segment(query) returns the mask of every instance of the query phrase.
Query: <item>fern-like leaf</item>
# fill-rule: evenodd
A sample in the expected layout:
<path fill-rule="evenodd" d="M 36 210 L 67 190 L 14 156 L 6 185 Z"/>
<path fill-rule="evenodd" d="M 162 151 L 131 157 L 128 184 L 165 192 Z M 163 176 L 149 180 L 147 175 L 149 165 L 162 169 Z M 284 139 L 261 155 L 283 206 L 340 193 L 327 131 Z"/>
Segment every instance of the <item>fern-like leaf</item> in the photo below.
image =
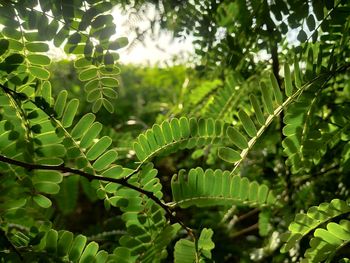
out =
<path fill-rule="evenodd" d="M 283 239 L 286 243 L 281 247 L 281 252 L 287 252 L 292 248 L 306 235 L 323 223 L 327 222 L 329 220 L 342 214 L 350 212 L 350 207 L 347 203 L 343 201 L 338 199 L 334 199 L 329 203 L 323 203 L 318 206 L 314 206 L 308 209 L 307 213 L 300 213 L 296 215 L 294 220 L 288 227 L 289 231 L 284 235 Z"/>
<path fill-rule="evenodd" d="M 283 101 L 283 96 L 274 75 L 270 73 L 269 82 L 261 82 L 260 86 L 262 97 L 262 103 L 260 103 L 257 97 L 253 95 L 250 96 L 251 105 L 255 113 L 253 116 L 249 116 L 246 111 L 240 110 L 238 113 L 239 120 L 242 125 L 244 131 L 240 131 L 236 128 L 227 130 L 231 142 L 240 149 L 225 147 L 219 148 L 219 157 L 226 161 L 234 164 L 233 174 L 240 164 L 245 158 L 258 139 L 277 116 L 285 109 L 300 98 L 303 100 L 304 94 L 301 96 L 302 93 L 315 91 L 316 92 L 320 90 L 319 86 L 327 79 L 327 74 L 321 75 L 300 87 L 300 77 L 299 66 L 294 68 L 295 83 L 299 86 L 294 90 L 292 78 L 288 64 L 285 64 L 285 78 L 284 85 L 287 98 Z M 299 162 L 299 166 L 301 166 L 299 155 L 293 154 L 301 150 L 297 139 L 293 141 L 293 138 L 287 138 L 284 142 L 287 155 L 290 156 L 289 164 Z M 284 121 L 288 124 L 284 129 L 284 133 L 288 135 L 294 135 L 296 131 L 291 128 L 295 126 L 299 127 L 304 120 L 287 114 Z M 294 118 L 298 121 L 297 125 L 293 125 Z M 298 111 L 299 113 L 304 114 L 304 111 Z M 256 121 L 252 118 L 255 117 Z"/>
<path fill-rule="evenodd" d="M 72 232 L 66 231 L 57 231 L 52 229 L 47 232 L 41 243 L 41 247 L 40 252 L 46 251 L 52 257 L 58 260 L 69 259 L 70 262 L 88 263 L 89 262 L 107 262 L 108 257 L 108 253 L 106 251 L 102 250 L 99 251 L 99 245 L 94 241 L 87 243 L 87 238 L 82 235 L 77 235 L 75 238 Z"/>
<path fill-rule="evenodd" d="M 173 176 L 171 184 L 174 204 L 184 208 L 186 208 L 193 205 L 201 207 L 221 205 L 245 204 L 255 206 L 263 206 L 267 204 L 275 204 L 276 199 L 272 191 L 264 184 L 259 185 L 256 181 L 250 182 L 247 178 L 236 175 L 232 177 L 229 171 L 215 170 L 207 169 L 209 170 L 204 171 L 200 168 L 191 169 L 188 174 L 183 170 L 177 175 Z"/>
<path fill-rule="evenodd" d="M 212 119 L 201 119 L 197 120 L 193 118 L 189 119 L 183 117 L 179 119 L 175 118 L 170 121 L 165 121 L 160 125 L 156 124 L 150 129 L 139 136 L 137 142 L 134 143 L 134 149 L 138 158 L 142 162 L 146 162 L 156 155 L 163 154 L 168 154 L 180 149 L 190 149 L 196 147 L 200 147 L 207 144 L 216 143 L 224 139 L 223 137 L 226 126 L 222 121 L 215 121 Z"/>
<path fill-rule="evenodd" d="M 304 263 L 311 262 L 321 262 L 325 260 L 328 262 L 332 262 L 333 257 L 335 256 L 338 250 L 347 245 L 350 240 L 350 221 L 346 220 L 342 220 L 338 223 L 331 222 L 327 224 L 326 229 L 322 228 L 317 228 L 314 233 L 314 237 L 310 241 L 310 247 L 305 252 L 304 259 L 300 262 Z"/>

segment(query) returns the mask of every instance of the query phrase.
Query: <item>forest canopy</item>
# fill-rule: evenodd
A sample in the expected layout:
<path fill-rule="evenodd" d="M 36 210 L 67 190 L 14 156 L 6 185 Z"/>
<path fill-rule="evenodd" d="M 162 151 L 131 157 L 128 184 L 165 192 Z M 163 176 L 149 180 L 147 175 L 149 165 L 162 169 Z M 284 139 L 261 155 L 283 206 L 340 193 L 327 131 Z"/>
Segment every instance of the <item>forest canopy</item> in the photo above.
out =
<path fill-rule="evenodd" d="M 0 3 L 0 262 L 174 262 L 178 263 L 209 262 L 350 262 L 350 192 L 350 123 L 349 119 L 350 105 L 350 2 L 345 0 L 258 0 L 176 0 L 111 0 L 107 1 L 85 0 L 11 0 Z M 171 66 L 120 64 L 119 52 L 143 42 L 148 35 L 157 40 L 162 32 L 171 33 L 174 39 L 193 39 L 194 53 L 185 61 L 175 60 Z M 130 17 L 129 30 L 133 36 L 115 36 L 121 26 L 110 13 L 116 7 Z M 53 60 L 50 54 L 52 47 L 60 48 L 70 60 Z M 149 28 L 145 29 L 132 21 L 134 17 L 148 20 Z M 146 16 L 151 9 L 156 15 Z"/>

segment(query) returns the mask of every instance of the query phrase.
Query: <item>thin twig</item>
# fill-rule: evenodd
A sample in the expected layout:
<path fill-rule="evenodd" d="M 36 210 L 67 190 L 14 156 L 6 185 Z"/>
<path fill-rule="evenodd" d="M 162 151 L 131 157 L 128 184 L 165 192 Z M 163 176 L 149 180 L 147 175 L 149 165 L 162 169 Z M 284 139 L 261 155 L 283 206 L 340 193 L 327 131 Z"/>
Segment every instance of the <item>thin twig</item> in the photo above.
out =
<path fill-rule="evenodd" d="M 261 210 L 259 208 L 255 208 L 246 213 L 238 217 L 237 218 L 235 221 L 235 223 L 239 222 L 255 214 Z"/>
<path fill-rule="evenodd" d="M 255 224 L 243 229 L 242 230 L 237 232 L 233 234 L 231 238 L 236 238 L 240 236 L 255 230 L 258 229 L 258 223 Z"/>

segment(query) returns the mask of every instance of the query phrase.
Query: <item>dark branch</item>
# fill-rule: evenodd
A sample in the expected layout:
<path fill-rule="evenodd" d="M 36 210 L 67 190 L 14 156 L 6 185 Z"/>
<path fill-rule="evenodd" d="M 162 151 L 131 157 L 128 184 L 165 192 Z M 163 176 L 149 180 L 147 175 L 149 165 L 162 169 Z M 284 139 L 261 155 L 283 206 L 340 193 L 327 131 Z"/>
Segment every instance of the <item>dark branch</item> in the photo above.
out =
<path fill-rule="evenodd" d="M 94 180 L 116 183 L 128 188 L 132 189 L 146 196 L 152 200 L 162 208 L 164 209 L 170 221 L 178 223 L 187 231 L 190 236 L 194 237 L 192 230 L 189 228 L 180 220 L 175 216 L 173 214 L 169 207 L 159 199 L 151 192 L 145 190 L 127 182 L 127 179 L 123 178 L 118 179 L 116 178 L 112 178 L 94 175 L 85 172 L 80 170 L 67 167 L 63 166 L 64 165 L 53 166 L 37 164 L 32 164 L 12 159 L 2 155 L 0 155 L 0 161 L 5 163 L 22 167 L 30 171 L 33 170 L 45 170 L 58 171 L 71 174 L 79 175 L 83 177 L 88 179 L 89 181 Z"/>
<path fill-rule="evenodd" d="M 237 232 L 233 234 L 231 238 L 234 239 L 242 235 L 244 235 L 250 232 L 258 229 L 259 227 L 257 222 L 256 224 L 252 225 Z"/>
<path fill-rule="evenodd" d="M 255 209 L 251 210 L 248 212 L 238 217 L 235 221 L 235 223 L 239 222 L 246 219 L 247 218 L 248 218 L 253 215 L 259 212 L 261 210 L 258 208 L 253 208 Z"/>

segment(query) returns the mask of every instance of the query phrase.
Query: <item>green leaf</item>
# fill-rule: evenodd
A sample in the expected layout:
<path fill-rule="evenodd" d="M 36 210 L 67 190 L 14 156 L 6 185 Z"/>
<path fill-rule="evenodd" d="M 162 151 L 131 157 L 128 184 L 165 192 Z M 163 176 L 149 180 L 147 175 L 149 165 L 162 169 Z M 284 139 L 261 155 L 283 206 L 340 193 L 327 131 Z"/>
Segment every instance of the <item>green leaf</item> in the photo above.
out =
<path fill-rule="evenodd" d="M 50 229 L 47 234 L 46 237 L 46 250 L 50 253 L 56 253 L 57 248 L 58 232 L 56 230 Z"/>
<path fill-rule="evenodd" d="M 97 158 L 111 145 L 112 141 L 110 137 L 106 136 L 104 136 L 93 145 L 87 153 L 86 156 L 89 160 L 94 160 Z"/>
<path fill-rule="evenodd" d="M 195 245 L 194 243 L 188 240 L 184 239 L 180 239 L 180 240 L 176 242 L 174 252 L 174 262 L 177 263 L 191 263 L 195 262 L 196 258 L 196 254 Z"/>
<path fill-rule="evenodd" d="M 80 142 L 80 147 L 85 148 L 86 148 L 90 147 L 93 142 L 93 141 L 98 135 L 101 132 L 102 128 L 102 124 L 98 122 L 95 122 L 83 136 Z"/>
<path fill-rule="evenodd" d="M 283 97 L 277 80 L 274 74 L 272 73 L 270 73 L 270 83 L 273 89 L 275 99 L 278 104 L 278 105 L 282 105 L 283 101 Z"/>
<path fill-rule="evenodd" d="M 323 20 L 324 16 L 324 12 L 323 1 L 312 1 L 313 10 L 316 16 L 319 21 Z"/>
<path fill-rule="evenodd" d="M 250 137 L 254 137 L 257 133 L 256 127 L 255 126 L 253 122 L 244 110 L 240 110 L 238 114 L 239 118 L 243 125 L 243 127 L 247 133 Z"/>
<path fill-rule="evenodd" d="M 307 35 L 303 29 L 301 29 L 298 34 L 297 36 L 297 40 L 298 40 L 302 43 L 306 42 L 307 40 Z"/>
<path fill-rule="evenodd" d="M 218 151 L 218 154 L 221 159 L 225 161 L 230 163 L 234 163 L 240 160 L 241 158 L 240 154 L 234 150 L 230 148 L 226 147 L 220 147 Z"/>
<path fill-rule="evenodd" d="M 39 194 L 38 194 L 34 196 L 33 195 L 33 200 L 41 207 L 45 208 L 49 208 L 52 204 L 51 200 L 43 195 Z"/>
<path fill-rule="evenodd" d="M 294 74 L 295 84 L 298 89 L 300 89 L 302 84 L 301 83 L 301 75 L 299 66 L 299 62 L 297 56 L 295 56 L 294 63 Z"/>
<path fill-rule="evenodd" d="M 171 143 L 173 140 L 173 138 L 170 124 L 168 123 L 170 122 L 164 121 L 161 126 L 162 128 L 162 130 L 166 143 Z"/>
<path fill-rule="evenodd" d="M 65 155 L 66 151 L 65 147 L 63 145 L 59 144 L 44 144 L 44 145 L 37 149 L 36 151 L 43 155 L 43 156 L 50 157 L 48 156 L 60 157 Z"/>
<path fill-rule="evenodd" d="M 86 243 L 87 239 L 86 237 L 82 235 L 77 235 L 79 236 L 76 236 L 73 242 L 71 249 L 69 253 L 69 260 L 73 261 L 77 261 L 80 257 L 82 253 Z"/>
<path fill-rule="evenodd" d="M 9 49 L 17 51 L 22 51 L 24 47 L 23 43 L 20 42 L 12 39 L 8 39 L 9 43 Z"/>
<path fill-rule="evenodd" d="M 90 91 L 89 91 L 87 95 L 87 101 L 89 102 L 93 102 L 99 100 L 101 97 L 101 90 L 98 88 L 95 89 Z"/>
<path fill-rule="evenodd" d="M 74 66 L 77 68 L 83 68 L 87 67 L 91 65 L 91 60 L 89 60 L 84 57 L 80 58 L 79 58 L 74 61 Z"/>
<path fill-rule="evenodd" d="M 314 30 L 316 25 L 314 16 L 311 14 L 310 14 L 307 19 L 306 22 L 308 27 L 310 31 L 313 31 Z"/>
<path fill-rule="evenodd" d="M 350 233 L 340 225 L 333 222 L 327 224 L 327 230 L 334 236 L 339 239 L 344 240 L 350 240 Z"/>
<path fill-rule="evenodd" d="M 198 242 L 198 248 L 201 249 L 210 251 L 210 250 L 214 249 L 215 245 L 211 239 L 212 239 L 213 234 L 213 230 L 211 229 L 204 228 L 201 233 Z"/>
<path fill-rule="evenodd" d="M 114 178 L 118 178 L 122 177 L 127 174 L 128 174 L 130 169 L 122 168 L 123 167 L 116 165 L 118 166 L 113 166 L 108 169 L 101 174 L 104 176 Z"/>
<path fill-rule="evenodd" d="M 118 97 L 118 93 L 113 89 L 109 88 L 104 88 L 103 87 L 102 92 L 104 96 L 109 98 L 116 99 Z M 113 109 L 113 106 L 112 107 Z"/>
<path fill-rule="evenodd" d="M 100 79 L 100 80 L 103 85 L 103 86 L 112 87 L 116 87 L 120 84 L 119 83 L 118 79 L 111 77 L 103 77 L 101 78 Z"/>
<path fill-rule="evenodd" d="M 189 137 L 190 133 L 190 131 L 189 122 L 187 118 L 183 117 L 181 117 L 179 121 L 180 123 L 181 135 L 184 139 L 185 138 Z M 156 138 L 157 140 L 157 137 Z"/>
<path fill-rule="evenodd" d="M 267 236 L 269 232 L 269 221 L 271 216 L 271 212 L 268 210 L 262 210 L 259 214 L 259 219 L 258 223 L 259 227 L 259 235 L 262 236 Z"/>
<path fill-rule="evenodd" d="M 252 93 L 250 96 L 250 100 L 251 104 L 253 107 L 257 120 L 260 125 L 264 125 L 265 123 L 265 119 L 263 114 L 261 110 L 261 107 L 256 97 Z"/>
<path fill-rule="evenodd" d="M 73 240 L 73 233 L 72 233 L 68 231 L 64 231 L 62 235 L 60 237 L 58 241 L 57 248 L 57 255 L 61 256 L 62 257 L 68 254 L 69 250 Z"/>
<path fill-rule="evenodd" d="M 314 236 L 317 237 L 318 237 L 323 240 L 330 244 L 337 246 L 340 246 L 342 243 L 342 241 L 338 238 L 329 232 L 327 230 L 318 228 L 318 229 L 315 230 Z"/>
<path fill-rule="evenodd" d="M 97 263 L 105 263 L 107 262 L 108 254 L 106 251 L 102 250 L 98 252 L 95 258 L 96 262 Z"/>
<path fill-rule="evenodd" d="M 95 113 L 99 111 L 102 105 L 102 99 L 97 99 L 93 104 L 92 108 L 92 112 L 93 112 Z"/>
<path fill-rule="evenodd" d="M 20 40 L 21 38 L 21 32 L 13 28 L 6 27 L 2 28 L 2 29 L 1 33 L 8 38 L 14 39 L 16 40 Z"/>
<path fill-rule="evenodd" d="M 84 251 L 79 261 L 79 263 L 85 263 L 94 262 L 95 260 L 95 256 L 98 251 L 99 245 L 95 242 L 93 241 L 88 244 L 84 250 Z"/>
<path fill-rule="evenodd" d="M 104 107 L 109 113 L 113 113 L 114 112 L 114 108 L 111 102 L 110 102 L 106 99 L 102 99 L 102 103 Z"/>
<path fill-rule="evenodd" d="M 8 50 L 9 46 L 9 41 L 6 39 L 0 39 L 0 56 L 1 56 Z"/>
<path fill-rule="evenodd" d="M 51 63 L 51 59 L 48 57 L 44 55 L 38 54 L 30 54 L 26 56 L 26 57 L 30 63 L 38 65 L 49 65 Z"/>
<path fill-rule="evenodd" d="M 174 140 L 177 140 L 181 139 L 181 133 L 179 121 L 177 118 L 173 118 L 170 123 L 171 128 Z"/>
<path fill-rule="evenodd" d="M 33 177 L 32 176 L 32 180 L 34 183 L 39 182 L 46 182 L 61 183 L 63 178 L 62 174 L 60 172 L 56 171 L 37 170 Z"/>
<path fill-rule="evenodd" d="M 263 203 L 267 201 L 269 189 L 268 188 L 266 185 L 262 184 L 259 188 L 258 195 L 258 201 L 259 203 Z"/>
<path fill-rule="evenodd" d="M 66 104 L 67 96 L 68 96 L 68 92 L 66 90 L 62 90 L 59 94 L 57 98 L 56 102 L 54 106 L 54 109 L 58 118 L 61 118 L 65 108 Z"/>
<path fill-rule="evenodd" d="M 260 85 L 261 90 L 262 94 L 263 101 L 266 109 L 269 114 L 272 115 L 273 115 L 274 111 L 273 103 L 271 93 L 270 91 L 264 82 L 261 82 Z"/>
<path fill-rule="evenodd" d="M 66 128 L 71 126 L 73 122 L 75 115 L 76 115 L 79 104 L 79 100 L 77 99 L 73 99 L 68 103 L 63 115 L 62 120 L 62 126 Z"/>
<path fill-rule="evenodd" d="M 240 186 L 239 194 L 240 198 L 244 200 L 248 198 L 249 196 L 249 180 L 245 177 L 243 177 L 241 181 Z"/>
<path fill-rule="evenodd" d="M 288 65 L 289 64 L 284 64 L 284 73 L 285 77 L 284 81 L 285 85 L 285 92 L 287 97 L 288 97 L 292 96 L 293 92 L 293 88 L 292 83 L 290 69 Z"/>
<path fill-rule="evenodd" d="M 109 44 L 109 49 L 111 49 L 116 50 L 124 47 L 128 45 L 128 39 L 125 37 L 121 37 L 113 41 Z"/>
<path fill-rule="evenodd" d="M 78 139 L 82 137 L 86 131 L 90 128 L 93 123 L 95 119 L 95 115 L 91 113 L 87 113 L 82 117 L 74 127 L 71 133 L 71 134 L 74 139 Z"/>
<path fill-rule="evenodd" d="M 79 191 L 79 176 L 77 175 L 72 175 L 68 177 L 63 178 L 65 179 L 60 184 L 60 189 L 59 193 L 55 196 L 56 201 L 60 211 L 65 215 L 67 215 L 71 213 L 76 209 Z M 82 168 L 77 165 L 77 169 Z"/>
<path fill-rule="evenodd" d="M 45 52 L 49 51 L 49 47 L 48 44 L 41 42 L 28 42 L 30 43 L 26 43 L 26 47 L 28 51 L 33 52 Z"/>
<path fill-rule="evenodd" d="M 141 145 L 140 144 L 135 142 L 133 146 L 133 148 L 135 152 L 138 159 L 142 161 L 147 158 L 147 154 L 144 151 Z"/>
<path fill-rule="evenodd" d="M 102 155 L 94 162 L 93 167 L 95 170 L 100 171 L 106 168 L 117 159 L 118 154 L 117 153 L 115 150 L 110 150 L 108 151 Z"/>
<path fill-rule="evenodd" d="M 28 69 L 31 74 L 36 77 L 40 79 L 45 79 L 45 80 L 49 78 L 50 76 L 50 75 L 49 71 L 41 67 L 33 66 L 29 66 Z"/>
<path fill-rule="evenodd" d="M 85 69 L 80 72 L 79 74 L 79 78 L 81 81 L 85 81 L 93 79 L 97 77 L 97 68 L 93 67 L 91 68 Z"/>
<path fill-rule="evenodd" d="M 15 70 L 23 63 L 24 59 L 24 57 L 20 54 L 11 54 L 5 58 L 4 62 L 0 63 L 0 70 L 3 70 L 7 72 L 8 73 L 10 73 Z"/>
<path fill-rule="evenodd" d="M 104 55 L 104 64 L 110 66 L 112 65 L 113 67 L 114 63 L 114 59 L 112 54 L 108 52 Z"/>
<path fill-rule="evenodd" d="M 68 37 L 68 42 L 66 43 L 73 45 L 78 45 L 76 44 L 80 43 L 81 39 L 81 34 L 78 32 L 75 33 Z"/>
<path fill-rule="evenodd" d="M 42 192 L 48 194 L 56 194 L 58 193 L 60 188 L 59 187 L 57 183 L 49 182 L 41 182 L 34 184 L 35 189 L 40 192 Z"/>
<path fill-rule="evenodd" d="M 113 16 L 109 15 L 100 15 L 98 16 L 92 21 L 91 26 L 94 28 L 99 28 L 104 26 L 105 24 L 110 23 L 113 21 Z"/>
<path fill-rule="evenodd" d="M 227 134 L 230 140 L 238 147 L 243 150 L 244 149 L 248 148 L 248 143 L 245 137 L 238 131 L 233 127 L 231 125 L 227 130 Z"/>
<path fill-rule="evenodd" d="M 69 27 L 67 26 L 63 26 L 54 37 L 54 42 L 53 42 L 55 46 L 56 47 L 60 47 L 65 40 L 68 36 L 69 32 Z"/>

